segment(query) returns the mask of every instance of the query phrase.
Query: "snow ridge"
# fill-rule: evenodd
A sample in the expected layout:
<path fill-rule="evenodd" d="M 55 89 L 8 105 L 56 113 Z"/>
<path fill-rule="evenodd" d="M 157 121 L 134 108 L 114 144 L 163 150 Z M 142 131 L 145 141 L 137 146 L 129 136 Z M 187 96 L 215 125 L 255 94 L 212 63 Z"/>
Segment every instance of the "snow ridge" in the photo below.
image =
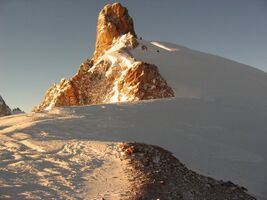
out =
<path fill-rule="evenodd" d="M 161 43 L 157 42 L 152 42 L 150 43 L 165 50 L 170 51 L 179 51 L 179 49 L 177 48 L 171 48 Z"/>

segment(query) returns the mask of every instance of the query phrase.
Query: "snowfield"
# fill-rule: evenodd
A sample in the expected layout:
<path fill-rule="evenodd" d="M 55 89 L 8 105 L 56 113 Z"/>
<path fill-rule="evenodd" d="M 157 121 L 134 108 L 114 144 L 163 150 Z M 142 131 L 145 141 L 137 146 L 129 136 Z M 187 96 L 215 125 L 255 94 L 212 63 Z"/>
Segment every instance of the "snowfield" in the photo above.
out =
<path fill-rule="evenodd" d="M 171 99 L 150 101 L 134 104 L 114 104 L 79 107 L 69 107 L 57 109 L 53 113 L 35 114 L 31 113 L 2 118 L 0 123 L 1 129 L 1 183 L 7 185 L 0 193 L 8 190 L 8 184 L 13 187 L 14 183 L 8 181 L 24 167 L 24 162 L 40 162 L 45 156 L 49 160 L 61 160 L 62 158 L 55 154 L 62 144 L 73 146 L 83 143 L 84 147 L 87 141 L 99 141 L 107 143 L 117 141 L 136 141 L 159 145 L 170 151 L 190 168 L 200 173 L 217 179 L 230 180 L 248 188 L 249 192 L 265 199 L 267 179 L 266 166 L 267 166 L 266 135 L 267 130 L 266 123 L 267 114 L 247 109 L 243 109 L 220 105 L 212 102 L 195 99 Z M 66 147 L 71 158 L 76 159 L 77 167 L 68 170 L 81 172 L 83 158 L 76 157 L 78 152 L 72 152 L 71 147 Z M 36 170 L 42 172 L 43 164 L 39 163 Z M 85 156 L 91 155 L 93 160 L 94 151 L 85 152 Z M 63 174 L 64 169 L 55 169 L 57 173 Z M 13 168 L 2 171 L 12 164 Z M 70 165 L 69 161 L 65 159 L 66 165 Z M 47 154 L 49 151 L 52 157 L 42 154 Z M 25 176 L 22 180 L 28 182 Z M 90 167 L 94 167 L 94 160 Z M 53 166 L 49 163 L 48 168 Z M 87 176 L 96 176 L 97 173 L 92 175 Z M 111 172 L 115 177 L 116 173 Z"/>
<path fill-rule="evenodd" d="M 267 199 L 267 150 L 266 146 L 267 136 L 267 74 L 257 69 L 216 56 L 191 50 L 184 47 L 172 44 L 139 40 L 139 46 L 130 52 L 136 60 L 143 61 L 157 65 L 161 74 L 173 88 L 176 98 L 146 101 L 135 103 L 106 104 L 80 107 L 69 107 L 57 108 L 45 113 L 29 113 L 0 118 L 0 190 L 1 198 L 10 196 L 14 198 L 22 196 L 12 196 L 16 193 L 25 197 L 49 197 L 49 194 L 60 193 L 63 198 L 79 194 L 81 199 L 87 197 L 98 198 L 106 194 L 106 198 L 120 198 L 108 195 L 123 195 L 122 191 L 127 190 L 127 175 L 123 174 L 123 164 L 118 164 L 118 159 L 115 154 L 110 155 L 114 142 L 129 141 L 135 141 L 158 145 L 170 151 L 191 169 L 205 175 L 239 184 L 247 188 L 249 193 L 254 195 L 259 199 Z M 112 59 L 118 49 L 112 47 L 116 50 L 107 52 L 105 59 Z M 129 59 L 122 56 L 121 58 L 128 67 Z M 109 149 L 105 154 L 103 148 Z"/>
<path fill-rule="evenodd" d="M 41 115 L 24 114 L 16 116 L 12 119 L 7 118 L 0 122 L 8 126 L 1 130 L 1 134 L 0 151 L 1 164 L 0 169 L 0 199 L 97 199 L 122 199 L 130 189 L 129 177 L 123 170 L 128 167 L 125 162 L 119 159 L 118 152 L 113 148 L 117 143 L 111 142 L 105 142 L 86 140 L 78 138 L 73 139 L 65 138 L 65 139 L 58 135 L 51 135 L 50 131 L 43 130 L 38 126 L 49 121 L 57 123 L 57 120 L 75 119 L 74 115 L 67 117 L 60 115 L 53 115 L 49 114 Z M 73 130 L 78 127 L 72 126 Z M 48 125 L 48 129 L 53 127 Z M 28 131 L 23 131 L 25 127 Z M 31 133 L 37 133 L 38 135 Z"/>

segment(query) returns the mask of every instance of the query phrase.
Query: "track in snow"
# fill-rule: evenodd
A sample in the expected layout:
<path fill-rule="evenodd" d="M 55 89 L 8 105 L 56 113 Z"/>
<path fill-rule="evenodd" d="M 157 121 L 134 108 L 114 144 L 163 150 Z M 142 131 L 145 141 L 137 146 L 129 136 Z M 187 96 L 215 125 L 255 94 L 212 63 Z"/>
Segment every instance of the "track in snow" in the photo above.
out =
<path fill-rule="evenodd" d="M 0 199 L 50 199 L 54 198 L 59 199 L 119 199 L 127 196 L 127 192 L 131 189 L 127 176 L 124 171 L 126 164 L 119 159 L 117 153 L 114 149 L 115 143 L 110 143 L 92 141 L 78 140 L 38 140 L 33 140 L 30 134 L 20 132 L 16 132 L 5 134 L 6 129 L 11 129 L 15 130 L 15 127 L 2 127 L 0 145 Z M 22 116 L 18 118 L 24 122 L 13 126 L 22 126 L 29 123 L 30 118 L 26 116 Z M 49 133 L 41 132 L 45 137 Z"/>

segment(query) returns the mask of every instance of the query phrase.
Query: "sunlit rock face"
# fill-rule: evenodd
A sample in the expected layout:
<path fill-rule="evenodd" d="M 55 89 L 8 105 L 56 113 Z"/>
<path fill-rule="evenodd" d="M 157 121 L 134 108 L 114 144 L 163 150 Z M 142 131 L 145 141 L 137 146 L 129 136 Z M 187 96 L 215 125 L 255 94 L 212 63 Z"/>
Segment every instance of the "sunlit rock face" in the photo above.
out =
<path fill-rule="evenodd" d="M 130 102 L 151 99 L 173 97 L 175 93 L 168 85 L 165 79 L 161 76 L 157 66 L 136 60 L 129 52 L 138 46 L 138 42 L 134 30 L 132 18 L 128 15 L 128 11 L 118 3 L 106 5 L 99 15 L 97 29 L 96 47 L 93 59 L 87 59 L 80 67 L 78 71 L 70 80 L 62 79 L 59 84 L 55 84 L 47 90 L 43 102 L 32 110 L 37 112 L 45 110 L 49 110 L 54 107 L 67 106 L 76 106 L 96 104 L 120 102 Z"/>
<path fill-rule="evenodd" d="M 8 115 L 11 115 L 11 110 L 5 102 L 1 96 L 0 97 L 0 117 Z"/>
<path fill-rule="evenodd" d="M 173 91 L 167 84 L 165 80 L 160 74 L 158 70 L 157 66 L 151 64 L 140 62 L 130 68 L 125 75 L 123 80 L 118 83 L 118 88 L 119 94 L 123 94 L 125 99 L 118 99 L 120 102 L 121 100 L 132 101 L 143 100 L 160 98 L 173 97 L 174 95 Z"/>
<path fill-rule="evenodd" d="M 113 40 L 124 34 L 129 33 L 136 37 L 135 31 L 134 30 L 134 26 L 133 19 L 129 16 L 127 8 L 123 7 L 120 3 L 115 3 L 113 4 L 109 4 L 104 7 L 100 12 L 98 18 L 96 37 L 96 44 L 94 56 L 94 61 L 97 61 L 100 56 L 107 50 L 111 47 Z"/>

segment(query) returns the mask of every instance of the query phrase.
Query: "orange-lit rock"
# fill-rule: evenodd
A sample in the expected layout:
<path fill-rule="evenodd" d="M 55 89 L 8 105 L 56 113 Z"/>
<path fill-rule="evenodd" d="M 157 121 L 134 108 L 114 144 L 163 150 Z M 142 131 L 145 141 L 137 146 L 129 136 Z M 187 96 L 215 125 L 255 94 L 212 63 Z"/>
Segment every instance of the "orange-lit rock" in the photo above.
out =
<path fill-rule="evenodd" d="M 173 97 L 174 95 L 173 90 L 168 86 L 166 80 L 160 75 L 157 66 L 141 62 L 137 62 L 131 69 L 121 67 L 118 71 L 113 70 L 107 78 L 106 74 L 110 67 L 111 67 L 109 63 L 102 62 L 92 71 L 83 71 L 80 69 L 78 73 L 70 80 L 63 79 L 58 85 L 54 84 L 45 94 L 45 98 L 41 104 L 32 110 L 35 111 L 49 110 L 50 108 L 64 106 L 76 106 L 105 103 L 118 102 L 129 102 L 151 99 Z M 123 77 L 117 72 L 120 71 L 125 71 Z"/>
<path fill-rule="evenodd" d="M 112 3 L 114 4 L 109 4 L 104 7 L 100 12 L 98 18 L 97 28 L 96 35 L 96 43 L 94 57 L 94 61 L 98 60 L 99 56 L 103 55 L 104 52 L 111 47 L 113 40 L 124 34 L 129 33 L 136 37 L 135 31 L 134 30 L 134 26 L 133 19 L 129 16 L 127 8 L 123 7 L 120 3 Z"/>
<path fill-rule="evenodd" d="M 157 67 L 154 65 L 146 63 L 141 62 L 129 69 L 126 74 L 123 81 L 120 82 L 118 86 L 119 88 L 120 93 L 124 94 L 127 98 L 126 97 L 126 101 L 132 101 L 152 99 L 161 98 L 173 97 L 174 93 L 172 89 L 168 86 L 166 81 L 160 74 Z"/>

